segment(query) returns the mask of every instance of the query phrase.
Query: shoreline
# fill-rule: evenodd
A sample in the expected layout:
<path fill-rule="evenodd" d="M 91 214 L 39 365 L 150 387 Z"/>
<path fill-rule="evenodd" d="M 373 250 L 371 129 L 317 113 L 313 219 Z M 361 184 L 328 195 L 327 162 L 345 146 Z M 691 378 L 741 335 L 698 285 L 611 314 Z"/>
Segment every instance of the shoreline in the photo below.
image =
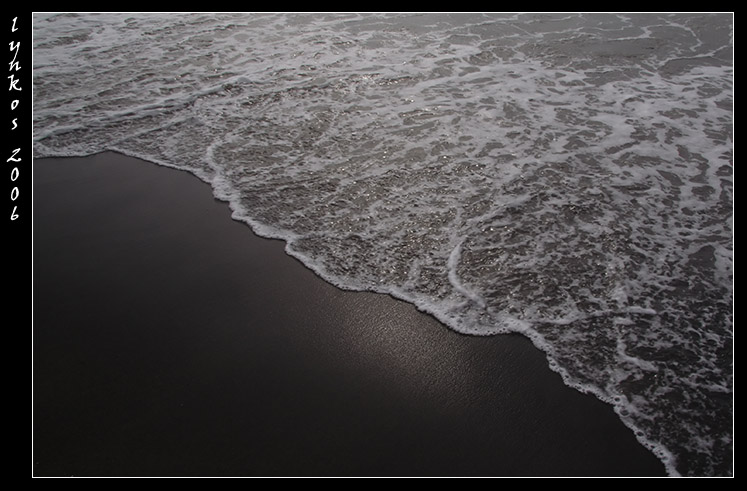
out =
<path fill-rule="evenodd" d="M 284 251 L 284 241 L 260 238 L 245 224 L 232 219 L 228 204 L 214 198 L 210 186 L 189 173 L 111 152 L 85 157 L 59 157 L 34 160 L 34 475 L 216 476 L 666 476 L 663 463 L 638 442 L 609 405 L 566 386 L 529 339 L 517 334 L 483 337 L 460 335 L 409 304 L 384 294 L 343 291 L 326 282 Z"/>

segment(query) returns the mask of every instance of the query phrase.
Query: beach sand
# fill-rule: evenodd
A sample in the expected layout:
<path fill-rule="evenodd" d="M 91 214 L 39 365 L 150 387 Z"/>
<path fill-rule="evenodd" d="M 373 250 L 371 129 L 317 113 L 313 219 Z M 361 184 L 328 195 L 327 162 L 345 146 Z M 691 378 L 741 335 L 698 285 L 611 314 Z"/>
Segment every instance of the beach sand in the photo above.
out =
<path fill-rule="evenodd" d="M 664 467 L 617 418 L 611 407 L 565 386 L 559 375 L 549 370 L 543 354 L 521 335 L 475 337 L 460 335 L 408 304 L 383 295 L 340 291 L 284 253 L 284 242 L 257 238 L 247 225 L 231 220 L 228 205 L 213 198 L 210 187 L 190 174 L 112 153 L 83 158 L 41 159 L 34 161 L 33 347 L 33 476 L 664 476 Z"/>

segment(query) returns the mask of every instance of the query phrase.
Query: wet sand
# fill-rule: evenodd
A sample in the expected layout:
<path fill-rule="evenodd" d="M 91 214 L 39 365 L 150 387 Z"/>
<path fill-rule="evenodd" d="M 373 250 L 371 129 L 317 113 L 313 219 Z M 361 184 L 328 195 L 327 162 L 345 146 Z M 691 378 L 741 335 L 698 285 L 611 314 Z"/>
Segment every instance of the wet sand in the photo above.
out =
<path fill-rule="evenodd" d="M 664 466 L 638 442 L 607 405 L 565 386 L 558 375 L 549 370 L 543 354 L 519 334 L 484 338 L 458 335 L 408 304 L 383 295 L 343 291 L 328 284 L 283 252 L 284 242 L 255 237 L 248 226 L 231 220 L 228 205 L 213 198 L 210 187 L 191 175 L 111 152 L 84 158 L 42 159 L 34 161 L 33 342 L 33 475 L 38 476 L 664 476 Z"/>

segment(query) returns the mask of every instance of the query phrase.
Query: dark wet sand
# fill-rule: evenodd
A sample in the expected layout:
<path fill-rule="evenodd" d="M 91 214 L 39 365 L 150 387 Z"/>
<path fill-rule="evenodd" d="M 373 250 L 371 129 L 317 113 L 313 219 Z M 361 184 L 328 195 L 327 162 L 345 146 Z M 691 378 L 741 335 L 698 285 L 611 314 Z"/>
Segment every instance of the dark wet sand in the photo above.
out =
<path fill-rule="evenodd" d="M 228 205 L 213 199 L 210 187 L 189 174 L 111 153 L 84 158 L 46 159 L 34 161 L 33 476 L 664 476 L 663 464 L 637 442 L 609 406 L 565 386 L 530 342 L 518 335 L 481 338 L 458 335 L 410 305 L 379 294 L 344 292 L 326 283 L 282 251 L 285 243 L 257 238 L 246 225 L 231 220 Z"/>

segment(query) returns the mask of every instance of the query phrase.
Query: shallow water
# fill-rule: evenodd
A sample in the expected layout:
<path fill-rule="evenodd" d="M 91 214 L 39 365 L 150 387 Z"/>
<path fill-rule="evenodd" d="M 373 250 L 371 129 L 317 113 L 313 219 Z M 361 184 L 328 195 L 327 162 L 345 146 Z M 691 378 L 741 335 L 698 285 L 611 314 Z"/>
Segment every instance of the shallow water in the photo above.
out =
<path fill-rule="evenodd" d="M 217 197 L 230 201 L 236 219 L 246 221 L 261 235 L 286 239 L 287 251 L 329 281 L 344 288 L 385 292 L 412 302 L 459 332 L 481 335 L 518 331 L 530 337 L 568 384 L 613 404 L 622 420 L 663 460 L 671 474 L 727 475 L 732 473 L 733 243 L 733 15 L 671 15 L 293 14 L 39 14 L 34 17 L 34 136 L 36 157 L 78 155 L 113 150 L 192 172 L 212 185 Z"/>

